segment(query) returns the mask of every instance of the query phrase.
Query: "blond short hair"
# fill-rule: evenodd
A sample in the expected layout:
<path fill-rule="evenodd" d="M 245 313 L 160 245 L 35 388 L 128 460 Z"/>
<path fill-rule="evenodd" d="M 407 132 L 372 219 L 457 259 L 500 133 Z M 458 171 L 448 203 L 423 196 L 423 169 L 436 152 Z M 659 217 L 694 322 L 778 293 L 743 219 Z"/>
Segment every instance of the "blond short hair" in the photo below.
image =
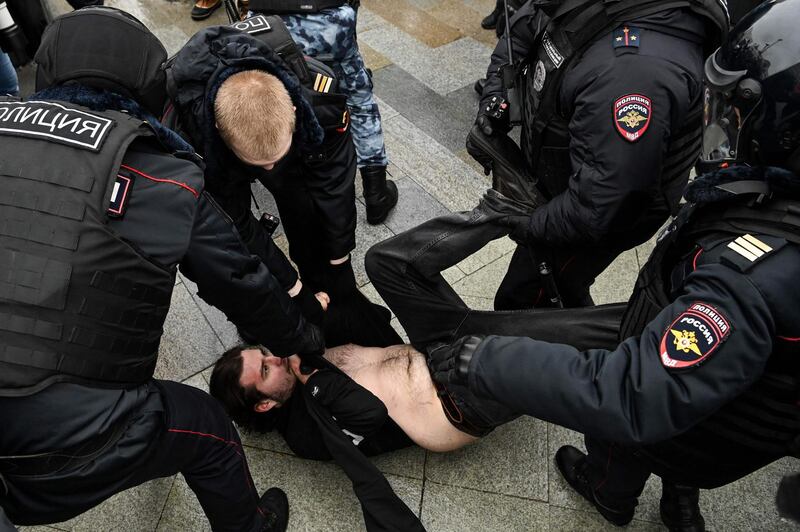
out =
<path fill-rule="evenodd" d="M 287 89 L 277 77 L 262 71 L 248 70 L 233 75 L 223 82 L 217 94 L 215 102 L 215 117 L 219 133 L 226 144 L 252 160 L 271 160 L 277 158 L 285 145 L 287 135 L 293 135 L 296 119 L 293 103 Z"/>

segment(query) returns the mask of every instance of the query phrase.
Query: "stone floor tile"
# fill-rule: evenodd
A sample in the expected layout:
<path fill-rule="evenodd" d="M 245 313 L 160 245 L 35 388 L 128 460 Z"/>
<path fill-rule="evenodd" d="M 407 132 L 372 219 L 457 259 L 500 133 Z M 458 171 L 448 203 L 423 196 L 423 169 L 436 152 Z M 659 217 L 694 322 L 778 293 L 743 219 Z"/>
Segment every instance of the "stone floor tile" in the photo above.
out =
<path fill-rule="evenodd" d="M 68 530 L 66 529 L 62 529 L 52 526 L 22 526 L 16 527 L 19 532 L 50 532 L 62 530 Z"/>
<path fill-rule="evenodd" d="M 359 44 L 359 49 L 366 67 L 373 72 L 375 72 L 387 66 L 392 64 L 391 60 L 373 49 L 365 43 Z"/>
<path fill-rule="evenodd" d="M 334 464 L 309 461 L 261 450 L 245 449 L 255 485 L 260 493 L 272 486 L 279 486 L 287 493 L 290 503 L 290 513 L 289 530 L 317 530 L 349 532 L 365 529 L 361 510 L 349 480 Z M 210 529 L 195 497 L 182 478 L 178 477 L 169 499 L 158 529 L 163 531 L 182 530 L 202 531 Z M 417 514 L 422 494 L 422 481 L 405 477 L 389 475 L 388 480 L 402 500 Z"/>
<path fill-rule="evenodd" d="M 424 469 L 426 456 L 426 451 L 415 445 L 409 447 L 370 458 L 378 469 L 385 474 L 389 474 L 423 480 L 424 476 Z"/>
<path fill-rule="evenodd" d="M 480 25 L 480 21 L 487 15 L 464 5 L 464 1 L 458 0 L 441 0 L 431 7 L 424 10 L 435 19 L 456 29 L 463 35 L 467 35 L 486 43 L 494 47 L 497 40 L 494 30 L 486 31 Z M 490 63 L 486 57 L 486 66 Z"/>
<path fill-rule="evenodd" d="M 461 295 L 481 297 L 493 300 L 503 278 L 508 268 L 512 254 L 508 253 L 473 273 L 468 275 L 453 285 L 457 293 Z"/>
<path fill-rule="evenodd" d="M 501 531 L 506 532 L 518 531 L 523 532 L 546 529 L 548 518 L 548 507 L 545 503 L 481 491 L 467 489 L 431 482 L 426 482 L 422 508 L 422 521 L 428 530 L 439 532 L 461 532 L 467 530 L 474 532 L 482 531 L 491 532 Z"/>
<path fill-rule="evenodd" d="M 377 290 L 371 282 L 369 282 L 359 288 L 361 291 L 371 302 L 376 303 L 386 308 L 389 308 L 378 292 Z M 392 311 L 392 319 L 396 316 Z"/>
<path fill-rule="evenodd" d="M 445 95 L 469 84 L 485 74 L 493 48 L 470 37 L 461 38 L 435 49 L 431 49 L 407 33 L 393 26 L 367 31 L 359 35 L 359 41 L 365 43 L 441 95 Z"/>
<path fill-rule="evenodd" d="M 403 327 L 399 322 L 399 320 L 395 317 L 391 319 L 390 324 L 401 337 L 405 343 L 410 343 L 408 336 Z"/>
<path fill-rule="evenodd" d="M 408 177 L 395 180 L 399 195 L 398 205 L 389 215 L 384 223 L 393 233 L 397 234 L 412 228 L 432 218 L 449 213 L 448 209 L 429 194 L 419 185 Z"/>
<path fill-rule="evenodd" d="M 181 275 L 184 285 L 194 301 L 212 328 L 222 344 L 223 351 L 242 343 L 238 333 L 234 324 L 230 322 L 223 312 L 205 302 L 198 294 L 197 284 Z M 218 356 L 223 352 L 221 351 L 216 355 Z"/>
<path fill-rule="evenodd" d="M 603 518 L 600 514 L 595 511 L 583 511 L 558 507 L 551 504 L 548 509 L 549 511 L 549 525 L 548 529 L 552 532 L 571 531 L 579 530 L 582 532 L 605 532 L 616 528 Z M 658 524 L 644 521 L 635 520 L 628 525 L 623 529 L 627 532 L 659 532 L 665 530 L 664 527 Z"/>
<path fill-rule="evenodd" d="M 452 285 L 465 277 L 466 274 L 456 265 L 441 272 L 441 274 L 448 283 Z"/>
<path fill-rule="evenodd" d="M 424 11 L 404 0 L 394 0 L 390 2 L 383 0 L 363 0 L 362 4 L 371 11 L 379 15 L 386 21 L 426 46 L 435 48 L 451 42 L 461 37 L 461 32 L 431 17 Z"/>
<path fill-rule="evenodd" d="M 632 292 L 639 271 L 636 253 L 634 250 L 628 250 L 617 257 L 613 263 L 597 278 L 590 290 L 595 303 L 600 304 L 620 302 L 624 302 L 628 300 Z"/>
<path fill-rule="evenodd" d="M 656 244 L 657 236 L 660 232 L 655 235 L 648 241 L 635 248 L 637 259 L 638 265 L 640 269 L 644 266 L 651 254 L 654 249 Z"/>
<path fill-rule="evenodd" d="M 404 171 L 412 179 L 449 210 L 454 211 L 468 210 L 473 208 L 488 186 L 488 181 L 466 164 L 402 116 L 398 116 L 383 123 L 387 147 L 394 163 Z"/>
<path fill-rule="evenodd" d="M 364 257 L 368 249 L 374 244 L 393 236 L 392 231 L 383 224 L 375 225 L 370 225 L 366 223 L 366 208 L 361 202 L 356 202 L 357 216 L 359 222 L 356 228 L 356 246 L 351 254 L 351 258 L 357 285 L 361 286 L 369 282 L 365 269 L 364 262 Z M 404 201 L 401 196 L 399 202 Z"/>
<path fill-rule="evenodd" d="M 159 350 L 159 357 L 155 372 L 156 378 L 181 381 L 213 364 L 223 349 L 219 339 L 198 306 L 192 298 L 185 285 L 181 284 L 173 290 L 171 306 L 166 320 Z"/>
<path fill-rule="evenodd" d="M 70 521 L 71 529 L 77 532 L 139 531 L 144 532 L 155 530 L 160 517 L 165 506 L 175 477 L 168 477 L 151 481 L 117 494 L 99 505 Z"/>
<path fill-rule="evenodd" d="M 360 36 L 362 33 L 376 28 L 385 26 L 389 24 L 388 22 L 366 6 L 362 4 L 359 8 L 357 19 L 357 32 Z"/>
<path fill-rule="evenodd" d="M 491 263 L 513 252 L 516 248 L 516 243 L 506 236 L 489 242 L 480 250 L 458 263 L 457 267 L 467 275 L 471 274 Z"/>
<path fill-rule="evenodd" d="M 387 120 L 391 118 L 400 114 L 396 109 L 391 106 L 388 102 L 377 95 L 374 95 L 375 100 L 379 108 L 382 120 Z"/>
<path fill-rule="evenodd" d="M 257 220 L 260 219 L 262 213 L 268 213 L 274 216 L 281 216 L 274 198 L 270 192 L 259 182 L 255 182 L 251 184 L 251 191 L 255 201 L 251 203 L 251 209 Z M 284 234 L 284 229 L 281 223 L 272 236 L 277 237 Z"/>
<path fill-rule="evenodd" d="M 470 309 L 482 311 L 490 311 L 494 310 L 494 297 L 480 297 L 476 296 L 462 295 L 461 298 L 463 301 Z"/>
<path fill-rule="evenodd" d="M 495 429 L 492 433 L 471 445 L 450 453 L 429 453 L 426 468 L 426 478 L 439 483 L 543 501 L 547 501 L 547 431 L 545 422 L 526 417 L 519 419 Z"/>
<path fill-rule="evenodd" d="M 373 80 L 376 92 L 396 109 L 402 109 L 402 115 L 446 148 L 453 152 L 464 148 L 466 136 L 474 120 L 477 100 L 473 93 L 466 104 L 455 98 L 447 97 L 441 95 L 397 65 L 393 65 L 374 73 Z"/>

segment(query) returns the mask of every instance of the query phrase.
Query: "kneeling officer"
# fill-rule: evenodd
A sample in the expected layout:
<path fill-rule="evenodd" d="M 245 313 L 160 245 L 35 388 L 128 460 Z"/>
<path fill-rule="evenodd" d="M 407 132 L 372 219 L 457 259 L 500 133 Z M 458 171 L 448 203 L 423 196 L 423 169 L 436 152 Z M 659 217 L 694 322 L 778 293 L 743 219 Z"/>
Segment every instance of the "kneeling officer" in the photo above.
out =
<path fill-rule="evenodd" d="M 59 18 L 46 31 L 38 53 L 37 94 L 27 102 L 0 97 L 0 321 L 0 505 L 14 524 L 31 525 L 63 521 L 86 511 L 116 493 L 149 480 L 181 472 L 196 495 L 214 530 L 285 530 L 288 509 L 285 494 L 274 487 L 258 499 L 235 428 L 216 401 L 201 391 L 181 384 L 153 379 L 164 322 L 170 306 L 177 268 L 196 283 L 205 300 L 223 310 L 232 321 L 281 355 L 316 352 L 321 346 L 316 329 L 308 325 L 258 259 L 249 255 L 228 218 L 203 191 L 203 171 L 190 147 L 153 118 L 166 101 L 164 66 L 167 56 L 162 44 L 135 18 L 114 8 L 86 8 Z"/>

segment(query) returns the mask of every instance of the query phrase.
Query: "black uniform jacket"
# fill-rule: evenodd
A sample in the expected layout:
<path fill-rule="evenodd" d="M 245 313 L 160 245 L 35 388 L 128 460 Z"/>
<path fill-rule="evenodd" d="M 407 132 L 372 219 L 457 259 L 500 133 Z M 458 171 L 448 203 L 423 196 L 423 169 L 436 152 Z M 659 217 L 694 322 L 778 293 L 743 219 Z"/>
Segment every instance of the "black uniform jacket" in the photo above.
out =
<path fill-rule="evenodd" d="M 617 32 L 601 35 L 569 67 L 558 90 L 557 107 L 562 116 L 568 117 L 569 148 L 569 158 L 571 169 L 566 169 L 557 186 L 546 186 L 551 201 L 533 212 L 530 223 L 531 239 L 557 246 L 614 241 L 614 246 L 633 247 L 652 236 L 677 205 L 688 174 L 688 167 L 680 183 L 663 184 L 661 178 L 671 132 L 683 126 L 688 112 L 698 107 L 701 96 L 704 25 L 699 17 L 681 10 L 668 10 L 630 22 L 628 46 L 615 39 L 625 33 Z M 511 21 L 511 35 L 515 60 L 523 60 L 531 54 L 538 25 L 545 25 L 532 2 L 527 2 Z M 638 139 L 630 141 L 615 119 L 615 105 L 626 96 L 645 96 L 650 103 L 646 122 L 640 121 Z M 482 102 L 496 95 L 506 97 L 499 68 L 508 62 L 507 41 L 502 38 L 493 52 Z M 533 75 L 534 65 L 530 63 L 528 75 Z M 546 134 L 542 144 L 549 145 Z"/>
<path fill-rule="evenodd" d="M 352 195 L 345 193 L 352 185 L 345 167 L 351 159 L 348 151 L 351 140 L 348 120 L 341 110 L 346 109 L 343 95 L 340 102 L 331 102 L 332 94 L 318 94 L 301 83 L 285 63 L 265 44 L 256 38 L 227 26 L 215 26 L 199 31 L 177 54 L 170 66 L 173 103 L 178 114 L 179 128 L 206 159 L 206 187 L 214 195 L 225 192 L 226 187 L 249 186 L 250 182 L 264 174 L 268 180 L 279 168 L 268 171 L 243 164 L 225 145 L 215 127 L 214 103 L 218 89 L 230 75 L 243 70 L 263 70 L 278 77 L 285 85 L 297 109 L 297 128 L 288 158 L 302 165 L 301 177 L 306 181 L 309 192 L 323 219 L 323 242 L 330 259 L 345 257 L 355 246 L 354 232 L 356 221 Z"/>
<path fill-rule="evenodd" d="M 476 393 L 493 398 L 516 410 L 610 441 L 626 444 L 645 444 L 663 441 L 689 430 L 741 395 L 762 377 L 774 353 L 795 348 L 800 338 L 800 247 L 763 235 L 725 237 L 688 255 L 672 272 L 685 268 L 686 279 L 673 288 L 673 298 L 639 334 L 626 339 L 615 348 L 579 351 L 573 347 L 526 338 L 489 336 L 476 350 L 470 366 L 469 387 Z M 736 250 L 760 248 L 764 243 L 773 248 L 744 272 L 734 267 L 727 257 L 741 258 Z"/>

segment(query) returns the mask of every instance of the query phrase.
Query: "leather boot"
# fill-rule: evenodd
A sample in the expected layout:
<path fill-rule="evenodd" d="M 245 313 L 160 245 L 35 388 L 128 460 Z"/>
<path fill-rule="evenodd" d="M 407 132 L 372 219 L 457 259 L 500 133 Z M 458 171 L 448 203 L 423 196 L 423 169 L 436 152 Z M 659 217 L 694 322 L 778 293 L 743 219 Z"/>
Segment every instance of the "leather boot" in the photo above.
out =
<path fill-rule="evenodd" d="M 280 488 L 272 487 L 265 492 L 261 497 L 258 504 L 262 518 L 260 522 L 255 529 L 260 532 L 285 532 L 288 524 L 289 512 L 289 503 L 286 495 Z"/>
<path fill-rule="evenodd" d="M 502 13 L 502 4 L 498 5 L 496 3 L 495 9 L 488 15 L 482 19 L 481 23 L 481 27 L 487 30 L 491 29 L 495 29 L 498 22 L 499 18 Z"/>
<path fill-rule="evenodd" d="M 589 465 L 586 459 L 586 455 L 573 446 L 563 446 L 557 452 L 555 456 L 556 467 L 571 487 L 595 507 L 602 517 L 616 526 L 624 526 L 632 520 L 637 501 L 616 502 L 601 500 L 593 486 L 593 482 L 589 479 L 588 472 Z"/>
<path fill-rule="evenodd" d="M 660 502 L 660 515 L 663 523 L 672 532 L 705 532 L 704 519 L 699 508 L 699 489 L 690 487 L 671 484 L 662 480 L 662 496 Z"/>
<path fill-rule="evenodd" d="M 360 169 L 363 182 L 364 194 L 364 199 L 366 204 L 367 222 L 372 225 L 376 225 L 384 221 L 393 207 L 397 204 L 398 198 L 398 193 L 397 188 L 394 182 L 386 179 L 386 166 L 367 166 Z"/>

